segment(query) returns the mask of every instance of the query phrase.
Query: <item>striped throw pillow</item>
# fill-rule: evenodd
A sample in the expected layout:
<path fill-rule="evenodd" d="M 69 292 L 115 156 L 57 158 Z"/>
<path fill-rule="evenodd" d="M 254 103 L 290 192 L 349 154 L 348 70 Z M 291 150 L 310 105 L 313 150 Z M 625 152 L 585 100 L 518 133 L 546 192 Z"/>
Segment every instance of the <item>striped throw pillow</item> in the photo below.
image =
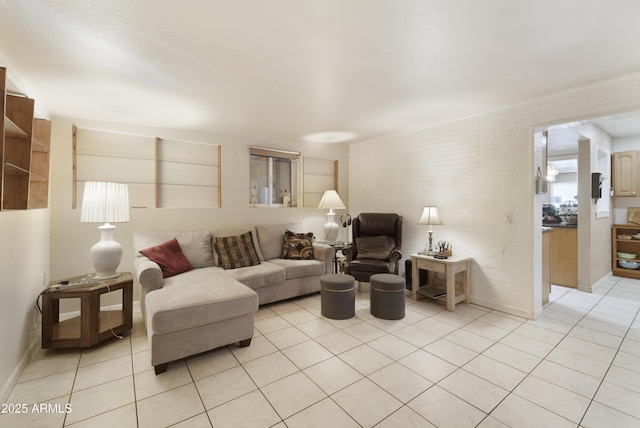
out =
<path fill-rule="evenodd" d="M 251 231 L 238 236 L 218 237 L 215 238 L 214 248 L 224 269 L 234 269 L 242 267 L 246 267 L 260 264 L 260 262 L 254 245 Z"/>

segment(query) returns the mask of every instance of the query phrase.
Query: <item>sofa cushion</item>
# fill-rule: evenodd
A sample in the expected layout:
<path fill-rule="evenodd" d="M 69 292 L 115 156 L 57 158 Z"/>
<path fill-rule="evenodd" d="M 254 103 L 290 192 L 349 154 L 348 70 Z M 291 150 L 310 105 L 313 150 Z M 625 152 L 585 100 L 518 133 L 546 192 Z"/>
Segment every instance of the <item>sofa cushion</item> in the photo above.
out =
<path fill-rule="evenodd" d="M 313 247 L 313 233 L 296 233 L 286 230 L 284 234 L 281 258 L 295 260 L 314 260 Z"/>
<path fill-rule="evenodd" d="M 356 240 L 357 258 L 362 259 L 369 259 L 388 260 L 391 251 L 391 247 L 386 236 L 376 236 L 374 237 L 357 237 Z"/>
<path fill-rule="evenodd" d="M 265 260 L 261 251 L 257 236 L 256 228 L 252 226 L 243 226 L 239 227 L 235 227 L 219 229 L 212 232 L 214 238 L 222 237 L 237 236 L 249 232 L 253 233 L 252 234 L 255 249 L 259 259 L 261 261 Z M 221 266 L 220 261 L 216 252 L 214 250 L 214 260 L 215 266 Z"/>
<path fill-rule="evenodd" d="M 221 264 L 224 269 L 233 269 L 252 266 L 260 264 L 260 262 L 253 241 L 252 232 L 250 231 L 237 236 L 217 237 L 215 239 L 214 247 Z"/>
<path fill-rule="evenodd" d="M 155 334 L 160 334 L 178 331 L 237 317 L 255 312 L 258 308 L 258 296 L 254 291 L 227 275 L 222 271 L 215 272 L 216 268 L 203 268 L 190 271 L 173 278 L 177 279 L 172 286 L 166 286 L 147 294 L 145 304 L 147 315 L 148 325 Z"/>
<path fill-rule="evenodd" d="M 283 248 L 284 236 L 286 230 L 290 230 L 296 232 L 300 231 L 302 224 L 298 222 L 291 223 L 270 225 L 260 225 L 256 226 L 257 236 L 260 248 L 262 252 L 263 258 L 262 260 L 269 260 L 281 257 Z"/>
<path fill-rule="evenodd" d="M 179 244 L 176 238 L 174 238 L 157 246 L 140 250 L 140 253 L 156 263 L 160 266 L 164 278 L 176 275 L 193 269 L 192 265 L 183 253 Z"/>
<path fill-rule="evenodd" d="M 237 280 L 253 289 L 257 289 L 263 287 L 273 285 L 285 281 L 286 277 L 285 269 L 270 262 L 263 262 L 259 265 L 224 271 Z"/>
<path fill-rule="evenodd" d="M 302 260 L 280 259 L 273 259 L 268 262 L 281 267 L 285 269 L 285 275 L 287 280 L 291 279 L 308 277 L 312 276 L 323 275 L 325 274 L 326 268 L 324 261 L 316 260 Z"/>
<path fill-rule="evenodd" d="M 211 233 L 207 231 L 173 232 L 163 232 L 139 231 L 134 233 L 134 247 L 136 251 L 159 245 L 173 238 L 177 239 L 183 253 L 194 268 L 208 267 L 214 265 L 213 253 L 211 239 Z"/>

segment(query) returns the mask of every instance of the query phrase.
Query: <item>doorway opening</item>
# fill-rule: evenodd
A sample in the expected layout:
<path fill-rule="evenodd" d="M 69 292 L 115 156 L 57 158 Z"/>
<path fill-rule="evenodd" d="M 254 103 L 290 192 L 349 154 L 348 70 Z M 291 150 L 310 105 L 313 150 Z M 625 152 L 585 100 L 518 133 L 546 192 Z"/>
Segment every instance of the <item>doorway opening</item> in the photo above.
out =
<path fill-rule="evenodd" d="M 611 163 L 612 156 L 618 151 L 640 151 L 640 111 L 625 114 L 556 125 L 535 131 L 536 138 L 544 131 L 548 132 L 546 167 L 553 177 L 548 175 L 549 180 L 546 195 L 536 195 L 534 206 L 537 212 L 543 215 L 542 225 L 553 228 L 551 244 L 546 250 L 549 254 L 542 254 L 543 294 L 545 290 L 545 262 L 549 263 L 550 283 L 565 282 L 556 285 L 574 287 L 582 291 L 591 292 L 593 285 L 612 272 L 611 227 L 614 223 L 626 223 L 626 212 L 629 207 L 640 207 L 640 197 L 624 198 L 614 197 L 611 189 L 613 185 Z M 575 243 L 560 235 L 575 233 Z M 565 279 L 553 278 L 554 270 L 563 274 Z M 571 277 L 574 281 L 566 284 L 566 277 Z M 592 180 L 595 173 L 598 178 L 597 184 Z M 565 259 L 571 254 L 570 263 Z M 565 230 L 573 227 L 573 232 Z"/>

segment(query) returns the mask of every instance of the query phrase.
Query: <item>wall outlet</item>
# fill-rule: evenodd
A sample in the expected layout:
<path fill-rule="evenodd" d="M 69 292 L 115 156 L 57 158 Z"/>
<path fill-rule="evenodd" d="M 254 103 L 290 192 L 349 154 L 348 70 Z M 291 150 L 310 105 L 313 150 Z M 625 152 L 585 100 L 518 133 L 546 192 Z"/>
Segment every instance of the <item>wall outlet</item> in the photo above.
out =
<path fill-rule="evenodd" d="M 507 224 L 511 224 L 513 221 L 513 213 L 509 212 L 505 212 L 504 219 L 504 223 Z"/>

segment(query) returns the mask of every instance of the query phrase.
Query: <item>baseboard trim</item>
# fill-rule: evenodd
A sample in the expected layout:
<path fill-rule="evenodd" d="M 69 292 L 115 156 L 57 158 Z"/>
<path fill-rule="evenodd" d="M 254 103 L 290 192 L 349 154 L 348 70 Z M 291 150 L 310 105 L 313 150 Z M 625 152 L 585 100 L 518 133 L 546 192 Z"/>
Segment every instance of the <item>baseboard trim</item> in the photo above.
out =
<path fill-rule="evenodd" d="M 473 296 L 470 300 L 471 303 L 491 309 L 507 313 L 508 314 L 524 318 L 531 319 L 535 319 L 536 314 L 527 312 L 520 309 L 504 305 L 496 304 L 496 302 L 474 297 Z"/>
<path fill-rule="evenodd" d="M 37 351 L 40 344 L 40 334 L 36 334 L 27 350 L 20 361 L 11 374 L 0 393 L 0 403 L 7 403 L 10 394 L 22 373 L 25 368 L 33 356 Z"/>
<path fill-rule="evenodd" d="M 29 347 L 5 384 L 0 392 L 0 403 L 7 403 L 10 394 L 28 363 L 30 362 L 34 354 L 38 351 L 41 344 L 41 336 L 38 331 L 34 336 Z M 60 314 L 60 320 L 66 320 L 80 315 L 80 310 L 71 312 Z M 122 309 L 122 305 L 119 304 L 102 307 L 106 310 L 115 310 Z M 132 308 L 134 313 L 141 311 L 139 301 L 134 301 Z"/>

